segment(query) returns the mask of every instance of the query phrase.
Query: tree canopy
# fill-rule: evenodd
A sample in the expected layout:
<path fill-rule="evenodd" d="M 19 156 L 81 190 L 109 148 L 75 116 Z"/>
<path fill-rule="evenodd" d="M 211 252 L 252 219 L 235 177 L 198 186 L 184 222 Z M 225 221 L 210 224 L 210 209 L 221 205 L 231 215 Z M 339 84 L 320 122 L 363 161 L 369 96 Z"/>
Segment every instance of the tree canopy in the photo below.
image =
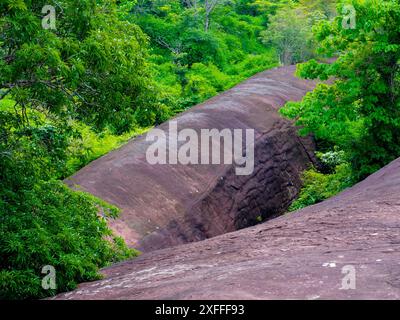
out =
<path fill-rule="evenodd" d="M 339 56 L 332 64 L 322 64 L 312 60 L 299 66 L 298 71 L 299 75 L 306 78 L 325 80 L 329 78 L 335 79 L 332 84 L 320 84 L 317 89 L 310 93 L 299 103 L 291 103 L 281 112 L 297 120 L 297 124 L 304 127 L 303 132 L 313 132 L 317 138 L 345 151 L 349 162 L 351 162 L 357 180 L 377 170 L 400 155 L 400 106 L 399 93 L 400 29 L 398 23 L 400 16 L 400 4 L 396 1 L 356 0 L 340 4 L 338 12 L 343 12 L 333 22 L 323 21 L 316 30 L 317 39 L 319 44 L 319 52 L 331 56 Z M 347 14 L 344 6 L 350 4 L 354 7 L 356 15 L 354 28 L 344 28 Z"/>

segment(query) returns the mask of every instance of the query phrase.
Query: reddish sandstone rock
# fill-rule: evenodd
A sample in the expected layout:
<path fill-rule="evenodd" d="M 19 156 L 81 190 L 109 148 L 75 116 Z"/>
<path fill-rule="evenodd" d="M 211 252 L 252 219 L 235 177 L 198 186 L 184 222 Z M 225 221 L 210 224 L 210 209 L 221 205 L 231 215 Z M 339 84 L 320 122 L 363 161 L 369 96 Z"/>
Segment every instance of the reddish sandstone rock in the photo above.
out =
<path fill-rule="evenodd" d="M 57 296 L 56 299 L 349 299 L 400 299 L 400 158 L 361 183 L 333 198 L 317 205 L 275 219 L 260 225 L 198 242 L 143 254 L 138 258 L 104 269 L 105 280 L 83 284 L 75 291 Z M 342 290 L 345 270 L 355 270 L 355 289 Z"/>
<path fill-rule="evenodd" d="M 284 212 L 298 193 L 301 184 L 300 173 L 308 167 L 313 160 L 313 144 L 310 138 L 299 138 L 295 129 L 290 122 L 278 116 L 277 109 L 289 100 L 299 100 L 308 91 L 315 87 L 313 82 L 298 79 L 293 76 L 296 67 L 292 66 L 262 72 L 230 90 L 176 117 L 178 129 L 190 128 L 199 133 L 201 129 L 255 129 L 255 168 L 253 174 L 246 176 L 236 176 L 234 165 L 150 165 L 146 160 L 146 151 L 151 142 L 145 142 L 145 136 L 134 139 L 121 148 L 97 160 L 81 170 L 67 181 L 71 186 L 76 184 L 85 190 L 121 208 L 123 212 L 118 220 L 109 223 L 115 232 L 125 238 L 128 244 L 145 252 L 153 250 L 205 239 L 253 225 L 261 215 L 264 220 L 274 217 Z M 168 132 L 168 122 L 158 127 Z"/>

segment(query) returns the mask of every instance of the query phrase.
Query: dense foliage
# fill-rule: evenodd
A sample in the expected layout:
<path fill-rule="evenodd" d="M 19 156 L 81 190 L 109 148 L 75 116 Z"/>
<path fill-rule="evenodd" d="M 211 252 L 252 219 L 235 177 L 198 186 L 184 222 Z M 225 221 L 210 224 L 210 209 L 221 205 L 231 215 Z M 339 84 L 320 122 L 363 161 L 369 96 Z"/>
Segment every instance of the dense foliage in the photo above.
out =
<path fill-rule="evenodd" d="M 3 195 L 0 201 L 0 234 L 0 299 L 8 299 L 37 297 L 45 297 L 51 294 L 70 290 L 75 288 L 77 283 L 99 278 L 98 268 L 107 264 L 135 256 L 135 251 L 127 249 L 122 239 L 113 236 L 107 226 L 105 219 L 115 217 L 117 210 L 85 194 L 69 190 L 62 182 L 51 180 L 37 182 L 31 185 L 20 187 L 18 191 L 11 190 L 1 187 L 0 191 Z M 42 280 L 45 274 L 41 274 L 42 268 L 48 265 L 54 267 L 56 274 L 56 288 L 47 290 L 42 287 Z M 97 217 L 101 206 L 103 218 Z M 18 170 L 24 169 L 13 167 Z"/>
<path fill-rule="evenodd" d="M 353 182 L 360 180 L 400 156 L 400 101 L 399 97 L 400 33 L 400 2 L 391 0 L 383 1 L 368 0 L 364 1 L 354 0 L 339 5 L 339 16 L 332 22 L 322 22 L 316 29 L 316 34 L 319 45 L 319 52 L 330 56 L 337 55 L 337 60 L 330 64 L 322 64 L 312 60 L 298 67 L 298 72 L 301 77 L 324 80 L 333 79 L 331 83 L 320 84 L 314 91 L 306 95 L 300 103 L 290 103 L 282 110 L 283 114 L 296 120 L 297 124 L 303 127 L 302 133 L 312 132 L 316 136 L 321 150 L 328 151 L 335 149 L 343 151 L 346 160 L 352 169 L 349 174 Z M 348 4 L 352 5 L 355 11 L 355 28 L 348 27 Z"/>
<path fill-rule="evenodd" d="M 71 148 L 71 140 L 76 140 L 82 132 L 76 130 L 74 123 L 79 122 L 81 127 L 86 124 L 98 131 L 106 127 L 113 132 L 123 132 L 131 129 L 137 123 L 144 125 L 152 124 L 159 113 L 159 106 L 154 98 L 149 70 L 146 60 L 146 37 L 139 27 L 119 20 L 116 9 L 109 1 L 58 1 L 51 4 L 64 8 L 57 17 L 57 30 L 44 29 L 41 25 L 41 9 L 49 1 L 2 1 L 0 5 L 1 18 L 0 57 L 0 225 L 0 298 L 16 298 L 43 297 L 56 291 L 44 291 L 41 285 L 41 268 L 48 264 L 56 269 L 57 291 L 73 289 L 77 282 L 97 278 L 97 269 L 107 264 L 133 255 L 134 251 L 128 249 L 121 240 L 112 236 L 104 220 L 116 216 L 116 210 L 88 195 L 72 191 L 57 180 L 67 175 Z"/>
<path fill-rule="evenodd" d="M 163 102 L 168 105 L 173 113 L 181 111 L 214 95 L 233 86 L 242 80 L 258 72 L 279 65 L 274 48 L 264 46 L 259 39 L 260 32 L 266 28 L 268 12 L 274 12 L 283 1 L 260 1 L 242 0 L 234 1 L 212 0 L 208 1 L 192 0 L 185 1 L 177 0 L 160 0 L 156 1 L 142 0 L 132 7 L 131 14 L 125 18 L 139 25 L 150 38 L 151 48 L 150 58 L 156 79 L 160 86 Z"/>
<path fill-rule="evenodd" d="M 299 196 L 292 204 L 289 209 L 289 211 L 295 211 L 323 201 L 337 194 L 346 188 L 351 186 L 354 182 L 352 178 L 352 173 L 350 165 L 345 160 L 343 151 L 329 151 L 331 152 L 324 153 L 316 152 L 320 162 L 320 169 L 312 168 L 303 172 L 303 182 L 304 184 Z"/>

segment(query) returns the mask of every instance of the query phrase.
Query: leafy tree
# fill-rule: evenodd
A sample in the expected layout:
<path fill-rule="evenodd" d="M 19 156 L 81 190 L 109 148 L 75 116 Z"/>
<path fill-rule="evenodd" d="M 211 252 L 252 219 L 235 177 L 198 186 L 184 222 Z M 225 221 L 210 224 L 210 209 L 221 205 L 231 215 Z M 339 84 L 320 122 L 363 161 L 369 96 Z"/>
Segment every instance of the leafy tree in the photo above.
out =
<path fill-rule="evenodd" d="M 58 11 L 56 19 L 56 30 L 46 30 L 41 27 L 41 9 L 46 4 L 51 4 L 51 1 L 25 1 L 19 6 L 11 5 L 13 1 L 2 2 L 0 9 L 2 15 L 1 24 L 1 42 L 0 87 L 16 101 L 16 108 L 22 116 L 28 106 L 43 113 L 60 114 L 65 118 L 71 117 L 76 118 L 100 129 L 108 125 L 116 132 L 128 131 L 135 122 L 142 124 L 143 120 L 134 116 L 141 109 L 146 109 L 155 114 L 143 123 L 149 125 L 157 118 L 158 106 L 152 93 L 152 86 L 146 62 L 146 37 L 136 25 L 117 19 L 116 8 L 110 1 L 72 1 L 59 1 L 52 3 Z M 20 122 L 27 120 L 20 116 Z"/>
<path fill-rule="evenodd" d="M 203 0 L 204 2 L 204 28 L 205 32 L 208 32 L 210 24 L 211 15 L 219 3 L 220 4 L 224 0 Z"/>
<path fill-rule="evenodd" d="M 152 93 L 153 87 L 147 62 L 147 38 L 137 25 L 118 19 L 119 13 L 114 3 L 109 1 L 76 0 L 72 1 L 15 1 L 7 0 L 0 3 L 0 253 L 0 298 L 14 299 L 41 297 L 72 289 L 80 282 L 99 278 L 98 268 L 108 264 L 134 255 L 134 251 L 128 249 L 122 240 L 113 236 L 105 221 L 116 216 L 116 209 L 93 197 L 70 189 L 57 179 L 63 178 L 67 171 L 68 153 L 71 139 L 76 139 L 78 133 L 71 124 L 79 121 L 99 130 L 106 127 L 115 132 L 125 132 L 136 124 L 149 125 L 156 121 L 160 111 L 156 97 Z M 42 269 L 47 264 L 56 269 L 57 289 L 46 291 L 41 287 Z M 56 30 L 42 28 L 42 6 L 52 4 L 56 9 Z"/>
<path fill-rule="evenodd" d="M 278 10 L 276 15 L 270 17 L 269 22 L 268 29 L 264 31 L 260 34 L 264 44 L 274 46 L 278 51 L 280 62 L 285 65 L 296 64 L 294 63 L 303 62 L 309 59 L 313 56 L 314 43 L 311 29 L 316 20 L 327 18 L 323 16 L 313 16 L 302 7 L 289 7 L 291 6 Z"/>
<path fill-rule="evenodd" d="M 345 151 L 353 169 L 353 174 L 360 179 L 380 168 L 400 155 L 400 102 L 399 98 L 400 28 L 398 22 L 400 18 L 400 5 L 398 1 L 353 0 L 339 5 L 338 12 L 345 13 L 344 4 L 350 4 L 354 7 L 356 15 L 356 25 L 352 28 L 345 23 L 349 18 L 341 13 L 333 22 L 322 22 L 317 29 L 317 38 L 320 44 L 320 53 L 340 56 L 332 64 L 321 64 L 313 60 L 300 66 L 298 72 L 302 77 L 325 80 L 333 77 L 333 84 L 320 84 L 299 103 L 291 103 L 282 110 L 283 114 L 295 119 L 299 125 L 304 127 L 303 132 L 313 132 L 317 138 Z"/>

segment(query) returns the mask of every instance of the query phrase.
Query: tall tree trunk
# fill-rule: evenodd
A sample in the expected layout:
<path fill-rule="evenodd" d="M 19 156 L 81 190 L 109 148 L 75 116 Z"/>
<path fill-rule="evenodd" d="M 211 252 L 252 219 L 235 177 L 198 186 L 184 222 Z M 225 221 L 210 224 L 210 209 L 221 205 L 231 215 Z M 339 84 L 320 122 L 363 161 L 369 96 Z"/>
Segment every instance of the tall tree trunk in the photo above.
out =
<path fill-rule="evenodd" d="M 208 32 L 209 28 L 210 18 L 209 20 L 209 15 L 207 14 L 206 13 L 204 26 L 205 28 L 205 32 Z"/>
<path fill-rule="evenodd" d="M 220 0 L 205 0 L 204 3 L 205 19 L 204 23 L 205 31 L 208 32 L 210 24 L 210 22 L 211 14 L 217 5 L 219 1 Z"/>

